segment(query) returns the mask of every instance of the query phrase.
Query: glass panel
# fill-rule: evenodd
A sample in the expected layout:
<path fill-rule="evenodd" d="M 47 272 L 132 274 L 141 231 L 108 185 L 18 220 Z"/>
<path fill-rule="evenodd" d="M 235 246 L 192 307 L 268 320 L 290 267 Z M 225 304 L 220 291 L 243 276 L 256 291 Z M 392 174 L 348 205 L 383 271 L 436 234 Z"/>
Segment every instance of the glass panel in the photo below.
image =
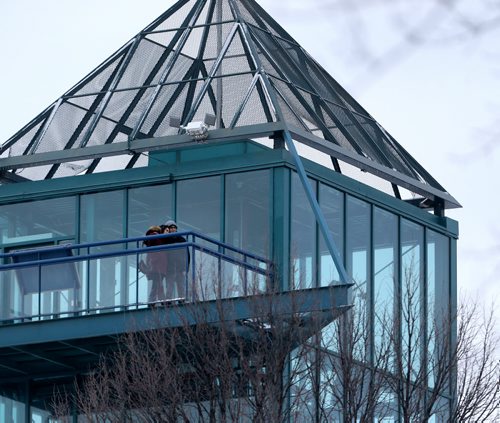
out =
<path fill-rule="evenodd" d="M 6 320 L 10 321 L 15 319 L 38 314 L 38 294 L 33 304 L 33 291 L 27 291 L 25 286 L 24 279 L 18 276 L 20 272 L 26 272 L 38 275 L 38 267 L 26 267 L 21 269 L 3 270 L 0 275 L 0 287 L 2 294 L 0 298 L 0 316 L 1 320 Z M 33 282 L 36 288 L 36 292 L 38 292 L 38 276 Z"/>
<path fill-rule="evenodd" d="M 124 227 L 123 221 L 124 217 L 124 191 L 118 191 L 102 192 L 94 194 L 85 195 L 81 197 L 81 214 L 80 239 L 81 243 L 111 240 L 117 240 L 124 237 L 123 229 Z"/>
<path fill-rule="evenodd" d="M 129 291 L 121 292 L 122 285 L 126 288 L 126 283 L 127 279 L 124 273 L 126 262 L 126 256 L 110 257 L 90 260 L 89 271 L 89 309 L 104 309 L 108 311 L 113 311 L 115 306 L 126 304 L 128 302 L 124 299 L 124 295 Z"/>
<path fill-rule="evenodd" d="M 381 388 L 378 395 L 377 403 L 375 407 L 374 418 L 374 423 L 396 423 L 398 420 L 398 403 L 396 394 L 388 389 Z"/>
<path fill-rule="evenodd" d="M 428 230 L 427 235 L 427 330 L 429 346 L 428 351 L 428 370 L 429 374 L 428 381 L 430 387 L 434 387 L 434 371 L 445 357 L 441 357 L 446 353 L 446 349 L 440 348 L 436 346 L 449 345 L 451 333 L 449 332 L 450 322 L 448 317 L 450 304 L 449 277 L 449 239 L 445 236 L 432 231 Z M 436 345 L 436 338 L 440 339 Z"/>
<path fill-rule="evenodd" d="M 192 295 L 194 300 L 199 300 L 203 301 L 212 300 L 220 296 L 222 273 L 222 266 L 219 260 L 214 255 L 201 251 L 195 251 L 195 273 L 194 280 L 192 284 Z"/>
<path fill-rule="evenodd" d="M 314 391 L 314 385 L 316 378 L 315 366 L 314 366 L 316 351 L 306 346 L 302 346 L 291 352 L 290 367 L 289 365 L 290 373 L 290 411 L 291 421 L 298 422 L 312 422 L 316 420 L 316 403 Z"/>
<path fill-rule="evenodd" d="M 76 201 L 76 197 L 66 197 L 61 198 L 0 206 L 0 226 L 1 244 L 5 245 L 25 243 L 56 238 L 73 237 L 75 233 Z"/>
<path fill-rule="evenodd" d="M 0 396 L 0 422 L 13 423 L 23 423 L 26 421 L 25 416 L 25 404 L 2 396 Z"/>
<path fill-rule="evenodd" d="M 369 280 L 369 267 L 370 229 L 370 205 L 363 201 L 347 195 L 347 230 L 346 239 L 347 255 L 346 259 L 347 265 L 347 271 L 352 277 L 361 296 L 366 296 L 368 292 Z"/>
<path fill-rule="evenodd" d="M 320 183 L 319 190 L 319 198 L 320 206 L 326 220 L 328 227 L 331 232 L 338 251 L 343 259 L 343 243 L 344 221 L 344 194 L 339 191 Z M 327 286 L 339 280 L 339 274 L 327 248 L 323 236 L 319 236 L 320 260 L 320 286 Z"/>
<path fill-rule="evenodd" d="M 165 185 L 160 185 L 130 189 L 128 193 L 128 237 L 139 237 L 144 235 L 149 227 L 153 225 L 160 225 L 173 218 L 172 195 L 172 183 Z"/>
<path fill-rule="evenodd" d="M 187 247 L 184 246 L 170 249 L 165 252 L 166 254 L 167 265 L 165 282 L 166 296 L 167 299 L 180 298 L 186 298 L 187 286 L 187 281 L 186 277 L 188 274 L 190 262 L 190 254 Z"/>
<path fill-rule="evenodd" d="M 314 214 L 299 177 L 294 171 L 291 180 L 291 242 L 290 249 L 293 280 L 293 288 L 298 289 L 314 287 L 315 271 L 316 222 Z M 316 181 L 309 179 L 313 192 L 316 192 Z"/>
<path fill-rule="evenodd" d="M 415 379 L 419 373 L 421 363 L 422 333 L 422 323 L 421 318 L 423 310 L 422 303 L 423 257 L 423 229 L 421 226 L 403 219 L 401 227 L 401 289 L 402 295 L 401 302 L 401 306 L 402 356 L 404 369 L 410 369 L 412 379 Z"/>
<path fill-rule="evenodd" d="M 337 355 L 318 352 L 321 354 L 320 365 L 319 405 L 318 409 L 320 422 L 342 422 L 342 402 L 344 398 L 344 394 L 342 384 L 339 376 L 339 370 L 341 365 L 339 357 Z"/>
<path fill-rule="evenodd" d="M 225 198 L 225 242 L 249 252 L 265 257 L 269 257 L 270 233 L 270 221 L 272 209 L 270 203 L 270 174 L 267 170 L 226 175 Z"/>
<path fill-rule="evenodd" d="M 373 251 L 374 269 L 374 325 L 375 347 L 375 355 L 379 352 L 383 354 L 389 340 L 393 326 L 395 305 L 396 287 L 398 263 L 398 220 L 396 216 L 384 210 L 374 207 Z"/>
<path fill-rule="evenodd" d="M 122 239 L 124 235 L 124 190 L 85 195 L 81 197 L 81 208 L 80 239 L 82 243 Z M 88 291 L 83 294 L 88 296 L 88 307 L 92 309 L 97 308 L 111 308 L 115 306 L 128 303 L 128 290 L 127 261 L 126 256 L 91 260 L 88 266 L 81 264 L 79 271 L 88 278 Z M 126 247 L 123 245 L 94 246 L 80 253 L 98 254 L 111 250 L 115 251 Z"/>
<path fill-rule="evenodd" d="M 202 178 L 180 181 L 177 184 L 177 222 L 179 231 L 192 230 L 217 239 L 221 238 L 220 230 L 221 218 L 221 179 L 218 175 L 214 177 Z"/>

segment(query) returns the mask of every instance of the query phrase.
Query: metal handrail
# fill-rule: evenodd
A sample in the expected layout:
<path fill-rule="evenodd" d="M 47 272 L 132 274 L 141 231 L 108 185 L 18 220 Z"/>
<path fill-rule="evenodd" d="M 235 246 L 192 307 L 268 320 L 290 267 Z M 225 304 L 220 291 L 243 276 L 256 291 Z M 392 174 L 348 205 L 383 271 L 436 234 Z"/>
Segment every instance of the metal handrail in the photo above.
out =
<path fill-rule="evenodd" d="M 192 236 L 194 240 L 190 243 L 184 243 L 168 244 L 151 247 L 141 247 L 134 249 L 127 249 L 119 250 L 119 252 L 127 251 L 131 253 L 160 250 L 173 249 L 181 246 L 192 245 L 196 247 L 195 238 L 199 238 L 210 242 L 225 249 L 266 264 L 271 267 L 272 262 L 267 259 L 248 252 L 194 231 L 184 231 L 171 234 L 164 234 L 149 236 L 133 237 L 114 240 L 77 244 L 66 244 L 59 246 L 30 249 L 0 254 L 0 259 L 5 258 L 47 251 L 63 251 L 68 249 L 75 250 L 89 249 L 95 247 L 143 242 L 144 240 L 167 239 L 176 236 Z M 6 270 L 17 266 L 24 267 L 29 264 L 34 265 L 41 262 L 55 264 L 59 262 L 68 261 L 77 257 L 81 259 L 88 258 L 111 257 L 111 256 L 122 255 L 115 252 L 104 253 L 81 255 L 71 257 L 52 259 L 42 259 L 34 261 L 15 264 L 0 264 L 0 270 Z M 206 246 L 202 249 L 208 249 Z"/>
<path fill-rule="evenodd" d="M 79 313 L 87 314 L 99 311 L 136 308 L 150 304 L 151 300 L 146 303 L 139 301 L 139 286 L 140 278 L 139 262 L 141 254 L 146 254 L 176 250 L 183 250 L 187 256 L 191 258 L 191 265 L 185 269 L 186 281 L 185 300 L 190 301 L 200 301 L 194 284 L 198 260 L 195 252 L 199 252 L 213 257 L 217 260 L 218 280 L 221 281 L 221 262 L 236 266 L 242 270 L 241 289 L 237 288 L 241 295 L 248 295 L 248 272 L 252 272 L 256 277 L 266 277 L 266 287 L 272 286 L 273 272 L 273 266 L 271 261 L 199 233 L 186 231 L 172 234 L 155 235 L 79 244 L 69 244 L 51 247 L 43 247 L 0 254 L 0 259 L 7 260 L 28 255 L 29 261 L 23 261 L 15 263 L 0 264 L 0 274 L 8 271 L 27 268 L 34 268 L 38 276 L 32 276 L 38 279 L 38 291 L 33 293 L 38 294 L 38 308 L 37 312 L 12 316 L 0 319 L 0 322 L 12 322 L 16 323 L 49 317 L 56 318 L 63 318 Z M 88 274 L 85 278 L 87 289 L 87 304 L 66 310 L 56 310 L 46 313 L 42 312 L 41 305 L 42 281 L 41 277 L 44 267 L 67 263 L 86 263 L 87 269 L 90 261 L 116 257 L 127 257 L 136 256 L 136 276 L 130 286 L 136 284 L 136 299 L 131 302 L 91 306 L 88 298 L 89 288 Z M 186 241 L 152 246 L 146 246 L 141 242 L 145 240 L 165 239 L 182 235 Z M 92 248 L 104 247 L 118 245 L 118 249 L 90 253 Z M 60 251 L 71 251 L 74 255 L 55 257 L 51 254 Z M 218 286 L 216 296 L 222 296 L 220 285 L 213 285 Z M 49 257 L 42 255 L 49 253 Z M 37 257 L 39 258 L 34 260 L 32 256 Z"/>

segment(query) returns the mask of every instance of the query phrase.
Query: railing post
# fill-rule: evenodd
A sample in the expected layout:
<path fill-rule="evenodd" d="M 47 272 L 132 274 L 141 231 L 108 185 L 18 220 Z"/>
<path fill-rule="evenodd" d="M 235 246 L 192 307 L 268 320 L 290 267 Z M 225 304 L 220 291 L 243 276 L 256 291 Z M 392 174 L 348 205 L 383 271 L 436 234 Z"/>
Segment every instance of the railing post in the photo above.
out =
<path fill-rule="evenodd" d="M 40 321 L 41 319 L 41 297 L 42 289 L 41 273 L 42 273 L 41 269 L 41 265 L 39 262 L 37 267 L 38 269 L 38 317 Z M 40 253 L 37 254 L 38 260 L 40 263 Z"/>
<path fill-rule="evenodd" d="M 90 312 L 90 259 L 87 259 L 86 262 L 87 271 L 86 282 L 86 307 L 85 314 L 89 314 Z M 90 247 L 87 247 L 87 255 L 91 254 L 90 253 Z"/>
<path fill-rule="evenodd" d="M 194 246 L 195 244 L 195 237 L 193 234 L 192 245 L 192 257 L 193 255 L 192 264 L 192 279 L 191 283 L 192 291 L 192 300 L 194 303 L 196 294 L 195 292 L 195 288 L 196 260 L 196 250 Z"/>
<path fill-rule="evenodd" d="M 136 253 L 136 280 L 135 278 L 136 284 L 136 290 L 135 288 L 136 293 L 136 297 L 135 304 L 137 310 L 139 307 L 139 272 L 140 254 L 138 253 Z M 136 249 L 140 248 L 139 247 L 139 241 L 136 241 Z"/>

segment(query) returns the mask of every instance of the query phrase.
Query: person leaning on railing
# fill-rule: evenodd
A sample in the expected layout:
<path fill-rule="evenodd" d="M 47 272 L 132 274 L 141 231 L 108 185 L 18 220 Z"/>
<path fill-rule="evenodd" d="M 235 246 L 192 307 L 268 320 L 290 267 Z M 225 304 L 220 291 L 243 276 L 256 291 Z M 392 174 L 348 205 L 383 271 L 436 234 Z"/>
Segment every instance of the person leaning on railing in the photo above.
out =
<path fill-rule="evenodd" d="M 174 286 L 177 291 L 177 297 L 182 298 L 186 296 L 185 287 L 185 277 L 187 268 L 189 265 L 189 253 L 186 248 L 179 248 L 168 250 L 168 264 L 166 268 L 166 290 L 167 298 L 174 298 Z M 168 220 L 165 224 L 161 226 L 162 233 L 167 234 L 172 234 L 177 232 L 177 226 L 176 222 L 172 220 Z M 186 239 L 180 235 L 176 235 L 165 238 L 164 243 L 168 244 L 185 243 Z"/>
<path fill-rule="evenodd" d="M 166 273 L 167 262 L 165 251 L 146 252 L 145 259 L 139 262 L 139 270 L 146 275 L 147 279 L 151 281 L 151 289 L 149 295 L 149 302 L 153 302 L 166 299 L 163 284 L 163 278 Z M 146 231 L 146 236 L 161 235 L 161 228 L 158 226 L 152 226 Z M 164 244 L 164 240 L 158 239 L 146 240 L 142 243 L 148 247 L 160 245 Z"/>

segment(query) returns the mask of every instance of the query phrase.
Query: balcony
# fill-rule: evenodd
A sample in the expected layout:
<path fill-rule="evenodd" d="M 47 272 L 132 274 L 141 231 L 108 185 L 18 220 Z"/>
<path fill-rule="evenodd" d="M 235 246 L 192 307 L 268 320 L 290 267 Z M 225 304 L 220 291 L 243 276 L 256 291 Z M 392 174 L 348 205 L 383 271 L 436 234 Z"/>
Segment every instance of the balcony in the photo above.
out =
<path fill-rule="evenodd" d="M 102 354 L 116 347 L 120 335 L 132 331 L 141 331 L 159 327 L 180 328 L 201 322 L 217 325 L 223 320 L 230 323 L 238 335 L 248 337 L 255 332 L 253 325 L 266 320 L 268 316 L 277 314 L 285 319 L 300 319 L 300 333 L 293 334 L 297 342 L 310 337 L 313 333 L 348 309 L 348 284 L 284 292 L 278 292 L 276 276 L 271 261 L 194 232 L 180 232 L 175 234 L 123 239 L 112 241 L 16 251 L 1 255 L 4 264 L 0 265 L 1 296 L 0 343 L 0 388 L 13 392 L 29 379 L 34 395 L 43 395 L 54 380 L 70 380 L 74 375 L 84 373 L 97 362 Z M 181 286 L 169 291 L 164 284 L 164 298 L 151 299 L 152 282 L 141 270 L 141 261 L 145 261 L 150 253 L 166 259 L 167 267 L 173 256 L 183 259 L 186 267 L 182 272 Z M 143 240 L 166 239 L 181 235 L 186 242 L 145 247 Z"/>
<path fill-rule="evenodd" d="M 0 276 L 4 297 L 0 318 L 0 323 L 9 324 L 135 309 L 168 304 L 172 302 L 191 302 L 238 297 L 265 293 L 273 284 L 272 265 L 270 261 L 194 232 L 185 232 L 176 234 L 124 239 L 104 242 L 22 250 L 0 255 L 4 263 L 0 268 Z M 149 260 L 164 266 L 154 278 L 146 269 Z M 173 237 L 183 237 L 181 242 L 145 247 L 144 241 L 168 242 Z M 173 267 L 177 267 L 173 273 L 168 271 Z M 161 281 L 152 281 L 160 277 Z"/>

